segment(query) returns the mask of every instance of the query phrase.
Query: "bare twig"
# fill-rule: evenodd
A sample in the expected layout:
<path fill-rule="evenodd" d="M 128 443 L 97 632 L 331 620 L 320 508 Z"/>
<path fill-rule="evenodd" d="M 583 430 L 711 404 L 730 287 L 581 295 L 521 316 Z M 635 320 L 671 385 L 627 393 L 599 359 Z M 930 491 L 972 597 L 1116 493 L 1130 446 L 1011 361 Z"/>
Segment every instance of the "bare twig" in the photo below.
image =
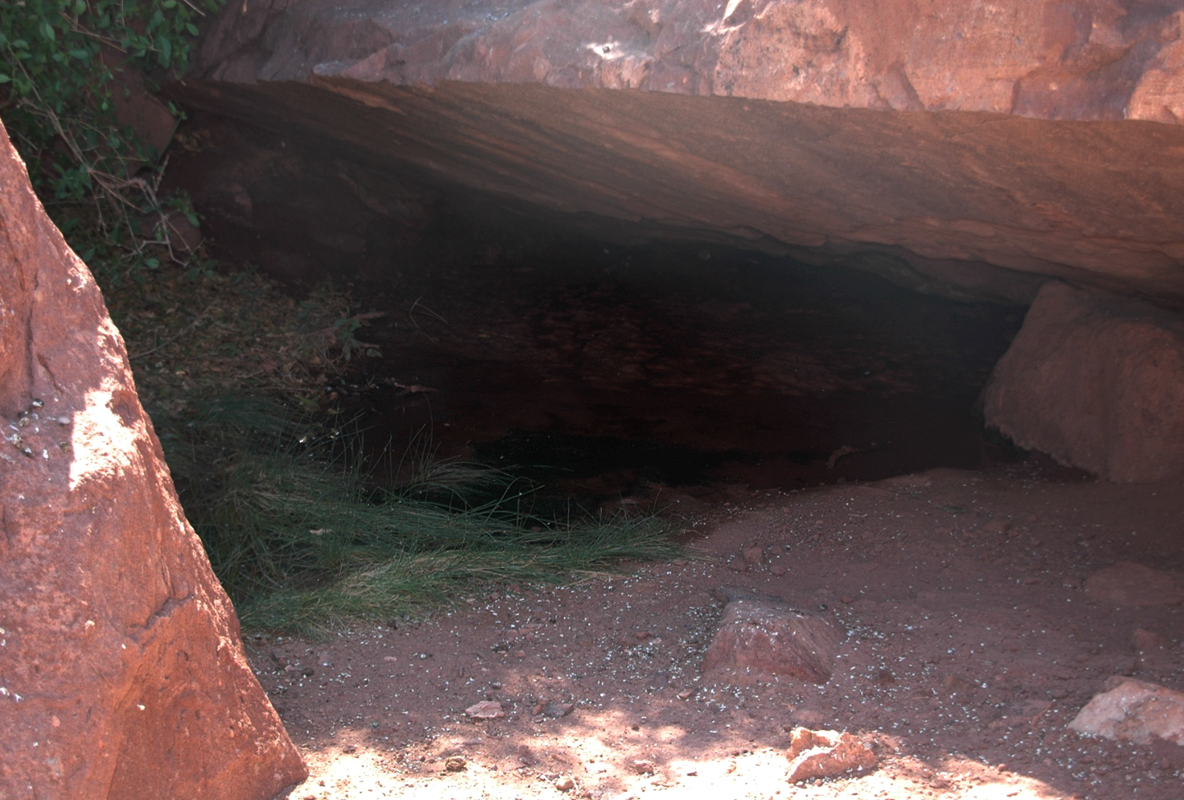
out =
<path fill-rule="evenodd" d="M 420 327 L 414 316 L 414 312 L 417 306 L 421 306 L 422 295 L 414 301 L 408 312 L 409 318 L 416 330 L 418 332 L 425 336 L 428 340 L 434 344 L 438 344 L 438 339 L 434 338 Z M 443 317 L 426 306 L 422 306 L 424 310 L 445 324 L 450 324 Z"/>
<path fill-rule="evenodd" d="M 340 323 L 344 321 L 357 321 L 359 322 L 371 319 L 380 318 L 386 315 L 386 312 L 378 311 L 373 312 L 367 312 L 350 316 L 336 322 L 332 325 L 321 330 L 316 331 L 314 335 L 336 333 L 339 328 Z"/>
<path fill-rule="evenodd" d="M 446 319 L 425 305 L 424 304 L 423 309 L 446 325 L 449 325 Z M 408 313 L 414 324 L 414 311 L 417 306 L 421 306 L 422 294 L 412 305 Z"/>
<path fill-rule="evenodd" d="M 161 350 L 187 335 L 199 326 L 207 316 L 209 309 L 209 307 L 187 326 L 179 331 L 173 336 L 157 344 L 151 348 L 128 356 L 129 361 L 134 361 Z"/>

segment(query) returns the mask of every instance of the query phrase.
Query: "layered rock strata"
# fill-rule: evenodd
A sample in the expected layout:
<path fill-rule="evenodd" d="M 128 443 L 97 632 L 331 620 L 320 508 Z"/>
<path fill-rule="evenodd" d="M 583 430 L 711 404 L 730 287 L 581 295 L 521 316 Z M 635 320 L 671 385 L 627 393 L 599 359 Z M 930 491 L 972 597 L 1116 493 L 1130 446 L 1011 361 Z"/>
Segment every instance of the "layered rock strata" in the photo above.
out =
<path fill-rule="evenodd" d="M 1184 126 L 1184 48 L 1180 4 L 923 0 L 706 0 L 409 2 L 402 0 L 265 0 L 230 6 L 206 37 L 197 69 L 175 92 L 190 103 L 326 146 L 339 156 L 549 213 L 647 225 L 668 235 L 724 238 L 826 264 L 842 263 L 876 271 L 922 289 L 1029 301 L 1038 285 L 1023 276 L 1048 276 L 1184 303 Z M 384 205 L 384 191 L 368 189 L 363 199 L 371 209 Z"/>

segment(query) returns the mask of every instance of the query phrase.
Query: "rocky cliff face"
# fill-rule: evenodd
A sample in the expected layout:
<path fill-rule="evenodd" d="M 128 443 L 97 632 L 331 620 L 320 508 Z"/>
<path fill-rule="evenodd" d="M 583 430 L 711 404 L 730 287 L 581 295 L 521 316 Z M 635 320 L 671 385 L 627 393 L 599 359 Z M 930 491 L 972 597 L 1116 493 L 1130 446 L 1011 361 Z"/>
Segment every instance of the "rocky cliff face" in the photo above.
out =
<path fill-rule="evenodd" d="M 267 798 L 304 779 L 308 772 L 246 661 L 235 614 L 178 502 L 154 431 L 138 400 L 122 340 L 85 265 L 71 252 L 35 197 L 23 167 L 0 124 L 0 351 L 0 579 L 0 796 L 7 798 Z"/>
<path fill-rule="evenodd" d="M 972 0 L 450 0 L 253 0 L 229 9 L 208 31 L 195 72 L 174 93 L 188 103 L 238 121 L 190 172 L 189 185 L 218 238 L 248 242 L 255 262 L 284 271 L 360 270 L 377 278 L 419 248 L 441 207 L 469 202 L 551 222 L 565 221 L 606 239 L 665 237 L 730 242 L 820 265 L 866 269 L 922 291 L 1030 303 L 1050 278 L 1179 310 L 1184 298 L 1184 2 Z M 1180 470 L 1178 453 L 1155 443 L 1180 424 L 1174 365 L 1130 347 L 1103 313 L 1080 315 L 1089 331 L 1070 340 L 1105 342 L 1114 369 L 1081 373 L 1096 347 L 1068 348 L 1058 376 L 1032 401 L 1033 377 L 1046 374 L 1045 316 L 1037 315 L 992 384 L 988 421 L 1022 443 L 1115 480 L 1152 480 Z M 1155 374 L 1154 402 L 1108 388 L 1102 374 Z M 1153 307 L 1133 305 L 1150 319 L 1148 331 L 1165 331 Z"/>
<path fill-rule="evenodd" d="M 909 0 L 692 0 L 488 0 L 424 3 L 405 0 L 253 0 L 229 8 L 208 33 L 195 73 L 175 90 L 187 102 L 327 147 L 339 155 L 422 182 L 521 204 L 539 214 L 588 215 L 607 223 L 638 223 L 665 234 L 729 239 L 823 263 L 838 262 L 874 270 L 919 287 L 1029 301 L 1038 283 L 1025 276 L 1052 276 L 1180 304 L 1184 297 L 1184 41 L 1181 37 L 1184 3 Z M 385 192 L 372 186 L 357 197 L 372 209 Z"/>

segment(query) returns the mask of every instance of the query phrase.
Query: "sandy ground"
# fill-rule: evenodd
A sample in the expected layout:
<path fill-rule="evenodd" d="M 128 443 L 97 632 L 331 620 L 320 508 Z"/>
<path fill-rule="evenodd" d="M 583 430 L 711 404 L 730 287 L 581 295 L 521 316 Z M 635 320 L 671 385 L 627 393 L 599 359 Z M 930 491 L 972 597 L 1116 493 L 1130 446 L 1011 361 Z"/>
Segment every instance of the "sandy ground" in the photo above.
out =
<path fill-rule="evenodd" d="M 591 579 L 574 586 L 477 589 L 455 609 L 429 619 L 351 630 L 324 641 L 259 636 L 247 641 L 257 673 L 313 771 L 289 796 L 298 800 L 381 798 L 688 797 L 751 798 L 1184 799 L 1184 747 L 1166 743 L 1136 745 L 1080 736 L 1066 726 L 1111 675 L 1129 675 L 1184 691 L 1184 607 L 1135 586 L 1126 601 L 1100 601 L 1085 590 L 1088 577 L 1121 562 L 1136 562 L 1184 581 L 1184 486 L 1117 486 L 1102 484 L 1031 462 L 979 472 L 939 470 L 881 481 L 774 494 L 734 489 L 729 500 L 706 503 L 669 491 L 659 496 L 685 523 L 689 556 L 673 563 L 630 565 L 629 574 Z M 720 588 L 738 587 L 780 598 L 801 609 L 825 615 L 846 632 L 832 679 L 821 686 L 765 675 L 721 677 L 700 674 L 700 662 L 721 618 Z M 797 726 L 855 732 L 881 756 L 876 769 L 801 785 L 786 782 L 788 732 Z M 481 701 L 499 702 L 505 716 L 478 721 L 464 712 Z"/>

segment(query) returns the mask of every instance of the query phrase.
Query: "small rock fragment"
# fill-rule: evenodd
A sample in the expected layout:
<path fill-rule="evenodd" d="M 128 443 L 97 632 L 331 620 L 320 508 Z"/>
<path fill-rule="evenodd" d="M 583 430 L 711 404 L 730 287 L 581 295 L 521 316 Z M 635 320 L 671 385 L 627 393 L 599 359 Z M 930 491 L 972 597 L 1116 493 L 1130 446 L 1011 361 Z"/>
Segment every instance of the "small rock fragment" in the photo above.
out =
<path fill-rule="evenodd" d="M 830 778 L 856 769 L 870 769 L 879 762 L 872 750 L 851 733 L 826 730 L 815 731 L 799 726 L 791 732 L 791 743 L 786 755 L 791 762 L 787 778 L 789 782 L 797 782 Z"/>
<path fill-rule="evenodd" d="M 646 759 L 638 759 L 631 762 L 630 766 L 633 772 L 640 775 L 646 774 L 646 775 L 655 773 L 656 767 L 654 762 Z"/>
<path fill-rule="evenodd" d="M 669 685 L 670 678 L 669 674 L 664 671 L 656 671 L 645 677 L 644 684 L 649 691 L 658 691 L 665 688 Z"/>
<path fill-rule="evenodd" d="M 482 701 L 464 710 L 466 715 L 475 719 L 491 719 L 503 717 L 505 714 L 500 702 L 494 701 Z"/>
<path fill-rule="evenodd" d="M 1013 526 L 1013 522 L 1008 519 L 999 517 L 991 520 L 982 527 L 984 531 L 992 533 L 1005 533 L 1011 530 Z"/>
<path fill-rule="evenodd" d="M 1132 635 L 1131 640 L 1136 649 L 1140 651 L 1145 651 L 1162 649 L 1167 646 L 1168 642 L 1165 637 L 1152 631 L 1142 628 L 1137 628 Z"/>

